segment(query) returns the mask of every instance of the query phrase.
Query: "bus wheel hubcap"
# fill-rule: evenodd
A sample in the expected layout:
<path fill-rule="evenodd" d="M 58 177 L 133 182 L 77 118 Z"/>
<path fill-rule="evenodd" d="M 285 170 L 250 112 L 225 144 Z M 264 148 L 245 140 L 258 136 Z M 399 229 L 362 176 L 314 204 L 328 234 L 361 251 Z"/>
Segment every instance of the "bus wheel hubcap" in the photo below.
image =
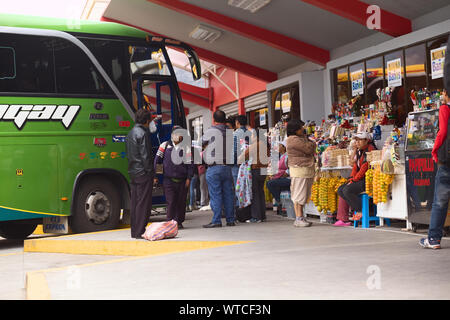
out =
<path fill-rule="evenodd" d="M 86 214 L 89 220 L 97 224 L 104 223 L 109 217 L 111 210 L 111 206 L 110 202 L 107 197 L 103 193 L 99 191 L 95 191 L 90 193 L 87 198 L 85 205 Z"/>

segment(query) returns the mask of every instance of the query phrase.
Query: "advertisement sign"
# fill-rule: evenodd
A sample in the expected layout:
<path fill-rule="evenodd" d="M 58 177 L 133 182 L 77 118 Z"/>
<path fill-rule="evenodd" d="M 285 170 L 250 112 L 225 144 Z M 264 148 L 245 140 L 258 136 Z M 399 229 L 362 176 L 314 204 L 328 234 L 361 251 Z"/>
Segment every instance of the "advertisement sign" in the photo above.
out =
<path fill-rule="evenodd" d="M 391 60 L 387 62 L 387 66 L 388 86 L 391 87 L 397 87 L 402 85 L 402 70 L 401 59 L 399 58 L 397 59 Z"/>
<path fill-rule="evenodd" d="M 443 73 L 444 67 L 445 56 L 446 50 L 446 46 L 444 46 L 430 51 L 431 59 L 431 71 L 432 79 L 436 79 L 441 78 L 443 77 L 444 71 Z"/>
<path fill-rule="evenodd" d="M 351 73 L 352 92 L 352 96 L 355 96 L 364 94 L 364 90 L 363 75 L 364 74 L 362 69 L 361 69 Z"/>
<path fill-rule="evenodd" d="M 264 110 L 260 110 L 259 113 L 259 122 L 260 126 L 266 125 L 266 113 L 265 108 Z"/>

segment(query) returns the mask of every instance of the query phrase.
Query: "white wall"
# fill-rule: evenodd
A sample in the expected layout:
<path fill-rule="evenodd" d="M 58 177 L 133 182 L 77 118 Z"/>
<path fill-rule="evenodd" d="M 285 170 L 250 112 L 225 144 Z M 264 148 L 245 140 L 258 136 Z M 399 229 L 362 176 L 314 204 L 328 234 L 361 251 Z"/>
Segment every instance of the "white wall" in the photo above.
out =
<path fill-rule="evenodd" d="M 324 74 L 325 70 L 320 71 L 304 72 L 300 73 L 300 80 L 299 84 L 300 90 L 300 99 L 301 119 L 305 121 L 309 120 L 314 121 L 318 124 L 321 120 L 325 118 L 324 107 Z"/>

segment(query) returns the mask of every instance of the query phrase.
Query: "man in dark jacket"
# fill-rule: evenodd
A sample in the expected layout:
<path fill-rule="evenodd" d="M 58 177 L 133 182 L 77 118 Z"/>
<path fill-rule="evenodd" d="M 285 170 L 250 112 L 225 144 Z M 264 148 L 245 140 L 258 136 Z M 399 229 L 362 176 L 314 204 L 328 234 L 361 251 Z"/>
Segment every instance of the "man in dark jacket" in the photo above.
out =
<path fill-rule="evenodd" d="M 439 110 L 439 130 L 435 140 L 432 155 L 434 161 L 438 163 L 438 168 L 435 179 L 435 187 L 428 236 L 429 237 L 420 239 L 420 245 L 425 248 L 437 249 L 441 248 L 440 243 L 443 233 L 442 231 L 447 217 L 448 206 L 450 191 L 450 162 L 448 133 L 449 125 L 448 121 L 450 118 L 450 100 L 449 96 L 450 90 L 450 36 L 447 45 L 444 68 L 444 103 Z"/>
<path fill-rule="evenodd" d="M 152 195 L 154 171 L 153 169 L 152 150 L 150 136 L 149 125 L 151 121 L 151 114 L 149 110 L 143 109 L 139 109 L 136 113 L 136 124 L 132 129 L 127 136 L 126 143 L 128 159 L 128 171 L 131 181 L 131 208 L 130 212 L 131 224 L 131 237 L 139 239 L 145 231 L 151 211 L 152 203 Z"/>
<path fill-rule="evenodd" d="M 190 144 L 182 146 L 183 137 L 182 133 L 186 131 L 181 126 L 174 126 L 172 130 L 171 139 L 161 144 L 158 149 L 154 163 L 155 171 L 158 164 L 162 164 L 164 177 L 163 182 L 164 192 L 167 205 L 167 221 L 173 220 L 177 221 L 179 230 L 184 228 L 182 224 L 185 221 L 187 193 L 190 186 L 190 182 L 194 173 L 194 166 L 191 161 L 191 148 Z M 181 161 L 183 158 L 190 161 Z"/>

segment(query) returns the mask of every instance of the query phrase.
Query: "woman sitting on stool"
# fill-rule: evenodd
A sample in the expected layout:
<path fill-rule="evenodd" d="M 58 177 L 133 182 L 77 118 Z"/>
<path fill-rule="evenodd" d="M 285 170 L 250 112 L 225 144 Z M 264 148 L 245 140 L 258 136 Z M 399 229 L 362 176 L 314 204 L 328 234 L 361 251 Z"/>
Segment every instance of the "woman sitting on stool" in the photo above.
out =
<path fill-rule="evenodd" d="M 277 214 L 282 214 L 280 195 L 282 191 L 290 191 L 290 187 L 291 181 L 288 172 L 288 159 L 286 149 L 286 141 L 281 141 L 278 146 L 279 150 L 278 151 L 281 156 L 279 160 L 278 167 L 278 172 L 272 177 L 267 182 L 267 188 L 271 193 L 277 202 Z"/>
<path fill-rule="evenodd" d="M 362 216 L 362 202 L 359 196 L 359 194 L 365 191 L 365 174 L 369 167 L 366 157 L 366 153 L 375 150 L 374 146 L 371 142 L 371 138 L 370 133 L 365 132 L 355 134 L 356 145 L 357 149 L 356 154 L 356 160 L 354 164 L 350 178 L 346 183 L 339 187 L 337 192 L 339 196 L 337 218 L 337 222 L 333 225 L 338 226 L 348 226 L 352 224 L 349 221 L 349 208 L 357 212 L 355 215 L 354 220 L 359 220 Z"/>

